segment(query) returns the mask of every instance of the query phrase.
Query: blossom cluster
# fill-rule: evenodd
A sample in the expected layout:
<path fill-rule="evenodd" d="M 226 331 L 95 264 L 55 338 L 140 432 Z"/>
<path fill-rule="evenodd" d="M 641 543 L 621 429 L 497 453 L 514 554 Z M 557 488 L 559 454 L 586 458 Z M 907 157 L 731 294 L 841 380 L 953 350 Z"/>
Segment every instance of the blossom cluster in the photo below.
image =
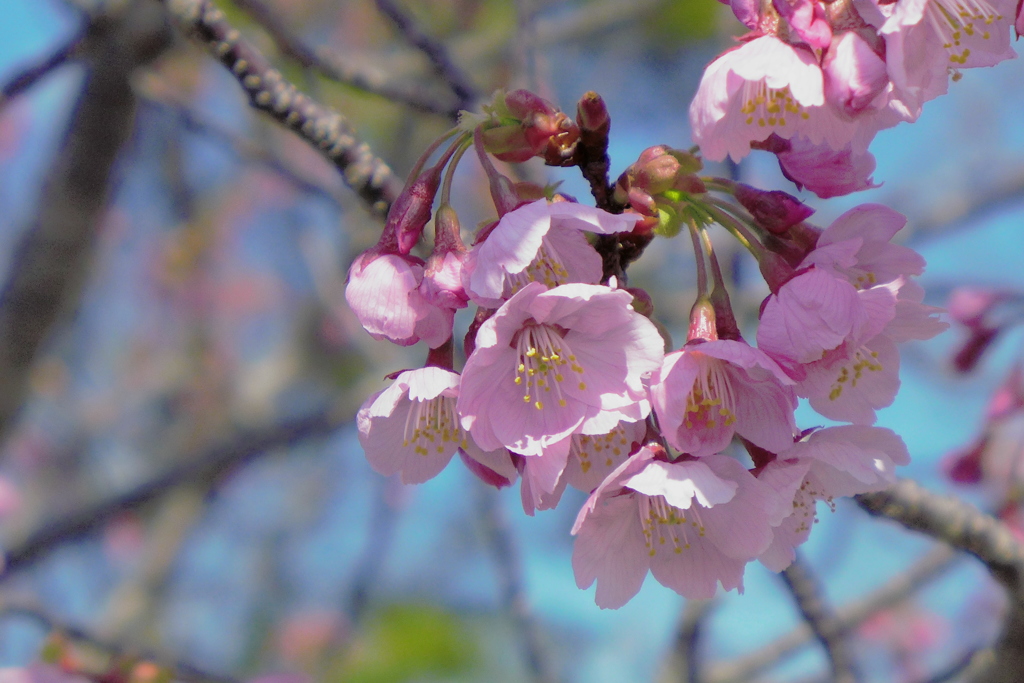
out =
<path fill-rule="evenodd" d="M 467 116 L 435 166 L 420 165 L 388 219 L 380 243 L 354 261 L 345 296 L 368 333 L 404 346 L 424 340 L 430 348 L 425 367 L 394 373 L 391 385 L 368 399 L 357 416 L 360 438 L 371 466 L 408 484 L 424 482 L 439 473 L 456 454 L 485 483 L 505 487 L 519 480 L 523 508 L 529 514 L 558 506 L 568 486 L 590 495 L 575 521 L 573 567 L 581 589 L 596 583 L 596 603 L 619 608 L 638 591 L 647 574 L 688 598 L 709 598 L 721 587 L 740 590 L 746 565 L 755 559 L 776 572 L 788 566 L 813 526 L 817 501 L 885 488 L 894 481 L 894 468 L 910 459 L 900 436 L 874 425 L 876 411 L 893 402 L 899 385 L 899 342 L 930 338 L 945 328 L 914 279 L 925 267 L 916 251 L 891 242 L 906 219 L 881 205 L 859 205 L 822 230 L 805 221 L 813 212 L 791 196 L 699 174 L 703 162 L 694 154 L 660 146 L 649 149 L 621 175 L 611 194 L 619 213 L 592 207 L 542 188 L 513 184 L 490 160 L 542 156 L 550 163 L 572 159 L 579 140 L 608 126 L 599 98 L 586 96 L 575 122 L 529 92 L 501 95 L 482 117 Z M 655 318 L 650 295 L 626 286 L 597 244 L 642 244 L 686 230 L 693 240 L 699 285 L 686 340 L 677 348 Z M 741 335 L 708 233 L 716 224 L 736 236 L 757 260 L 770 288 L 752 346 Z M 497 219 L 481 227 L 468 249 L 449 201 L 454 165 L 472 147 L 488 177 Z M 456 371 L 453 313 L 472 304 L 478 308 L 464 342 L 465 362 Z M 793 414 L 801 397 L 826 418 L 849 424 L 801 430 Z M 434 221 L 434 249 L 425 261 L 411 253 L 431 215 Z"/>
<path fill-rule="evenodd" d="M 1019 2 L 1006 0 L 722 0 L 750 30 L 739 46 L 722 54 L 707 67 L 690 112 L 693 135 L 707 160 L 740 159 L 753 147 L 776 153 L 785 176 L 825 198 L 871 187 L 875 160 L 866 149 L 877 131 L 917 119 L 925 102 L 947 92 L 950 80 L 958 80 L 963 69 L 992 65 L 1016 56 L 1010 44 L 1011 27 L 1020 32 L 1023 23 Z"/>

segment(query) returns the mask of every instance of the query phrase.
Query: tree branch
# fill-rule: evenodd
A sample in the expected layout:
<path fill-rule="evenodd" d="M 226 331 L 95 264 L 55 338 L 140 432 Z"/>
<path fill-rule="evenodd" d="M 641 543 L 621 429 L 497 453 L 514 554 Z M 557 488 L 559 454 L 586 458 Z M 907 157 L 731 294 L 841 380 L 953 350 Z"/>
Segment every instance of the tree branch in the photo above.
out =
<path fill-rule="evenodd" d="M 235 4 L 243 9 L 267 32 L 284 55 L 306 68 L 317 72 L 326 78 L 426 113 L 436 114 L 451 119 L 457 118 L 459 106 L 448 98 L 440 97 L 428 87 L 415 83 L 398 83 L 380 74 L 356 67 L 348 63 L 337 53 L 325 47 L 310 47 L 293 31 L 289 29 L 285 18 L 263 0 L 234 0 Z"/>
<path fill-rule="evenodd" d="M 245 463 L 275 449 L 282 448 L 303 440 L 330 435 L 345 423 L 345 419 L 330 410 L 279 424 L 262 430 L 239 435 L 225 444 L 216 445 L 199 454 L 185 458 L 182 463 L 131 490 L 99 502 L 68 516 L 46 524 L 20 541 L 9 545 L 0 574 L 0 581 L 29 566 L 56 546 L 85 536 L 127 510 L 137 509 L 182 484 L 197 481 L 219 480 Z"/>
<path fill-rule="evenodd" d="M 523 583 L 520 559 L 508 522 L 500 506 L 500 499 L 495 491 L 482 485 L 478 487 L 478 516 L 482 524 L 486 539 L 492 550 L 498 572 L 503 602 L 513 620 L 521 639 L 529 672 L 536 683 L 552 683 L 558 679 L 551 672 L 547 653 L 543 643 L 543 637 L 531 612 Z"/>
<path fill-rule="evenodd" d="M 792 595 L 803 618 L 827 654 L 832 670 L 832 680 L 836 683 L 855 683 L 857 679 L 851 658 L 837 620 L 830 612 L 817 581 L 799 552 L 793 563 L 781 573 L 781 577 Z"/>
<path fill-rule="evenodd" d="M 37 62 L 26 67 L 3 85 L 0 91 L 0 112 L 13 99 L 33 86 L 39 81 L 54 70 L 60 67 L 79 54 L 87 33 L 86 29 L 80 29 L 54 51 Z"/>
<path fill-rule="evenodd" d="M 186 662 L 174 661 L 162 654 L 136 650 L 127 650 L 119 644 L 99 637 L 84 628 L 61 621 L 47 614 L 39 608 L 22 605 L 3 605 L 0 609 L 0 617 L 20 617 L 31 620 L 50 632 L 56 631 L 71 639 L 101 651 L 107 655 L 139 661 L 150 661 L 173 672 L 176 680 L 187 681 L 195 683 L 236 683 L 236 678 L 210 673 Z"/>
<path fill-rule="evenodd" d="M 984 563 L 992 575 L 1007 588 L 1009 598 L 1003 631 L 995 646 L 993 663 L 973 679 L 976 683 L 1013 683 L 1020 680 L 1020 672 L 1024 670 L 1024 547 L 1008 527 L 962 500 L 929 492 L 910 480 L 899 480 L 894 486 L 885 491 L 857 496 L 858 503 L 872 515 L 887 517 L 910 529 L 922 532 L 975 556 Z"/>
<path fill-rule="evenodd" d="M 421 51 L 429 60 L 438 76 L 450 87 L 458 101 L 458 109 L 471 109 L 478 98 L 478 93 L 470 78 L 451 60 L 448 50 L 444 45 L 422 32 L 406 14 L 391 0 L 376 0 L 377 9 L 390 19 L 409 43 Z"/>
<path fill-rule="evenodd" d="M 699 654 L 699 647 L 704 630 L 704 626 L 715 604 L 714 600 L 686 600 L 681 620 L 676 630 L 676 634 L 668 662 L 666 680 L 674 680 L 683 683 L 700 683 L 703 679 L 701 658 Z"/>
<path fill-rule="evenodd" d="M 251 106 L 265 112 L 315 147 L 337 166 L 347 183 L 367 204 L 376 215 L 384 216 L 402 189 L 402 183 L 385 163 L 374 155 L 368 145 L 357 138 L 350 124 L 341 114 L 317 102 L 284 79 L 280 72 L 272 68 L 266 57 L 241 36 L 240 32 L 228 23 L 223 13 L 208 0 L 160 0 L 183 30 L 202 42 L 233 75 L 247 94 Z"/>
<path fill-rule="evenodd" d="M 133 129 L 135 104 L 129 80 L 134 68 L 161 53 L 169 40 L 161 12 L 147 5 L 132 4 L 121 15 L 98 18 L 90 29 L 88 44 L 82 47 L 88 72 L 83 89 L 40 196 L 38 218 L 13 250 L 10 273 L 0 296 L 0 437 L 8 431 L 27 394 L 32 363 L 57 320 L 74 309 L 89 267 L 92 241 L 106 205 L 115 158 Z"/>
<path fill-rule="evenodd" d="M 904 573 L 897 576 L 887 583 L 855 603 L 839 608 L 836 615 L 837 633 L 848 634 L 881 609 L 892 606 L 905 599 L 949 568 L 960 557 L 947 546 L 941 545 L 931 551 Z M 808 625 L 803 624 L 765 646 L 749 654 L 715 666 L 707 679 L 713 683 L 745 683 L 761 672 L 769 668 L 811 641 L 815 637 Z"/>

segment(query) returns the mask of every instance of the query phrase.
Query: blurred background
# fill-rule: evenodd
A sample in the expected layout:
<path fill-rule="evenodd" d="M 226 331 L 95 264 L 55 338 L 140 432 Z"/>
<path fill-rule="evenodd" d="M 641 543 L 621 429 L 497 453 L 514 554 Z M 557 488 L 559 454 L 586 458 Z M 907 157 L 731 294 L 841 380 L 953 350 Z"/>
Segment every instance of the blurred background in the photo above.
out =
<path fill-rule="evenodd" d="M 235 79 L 201 47 L 166 26 L 160 3 L 107 0 L 2 0 L 0 21 L 0 279 L 35 278 L 28 309 L 0 311 L 16 332 L 0 341 L 0 544 L 7 560 L 0 576 L 0 666 L 16 667 L 75 647 L 155 660 L 194 680 L 242 680 L 264 672 L 291 672 L 326 681 L 687 681 L 676 647 L 699 631 L 701 681 L 827 681 L 826 657 L 806 633 L 779 576 L 751 563 L 744 593 L 693 605 L 649 579 L 638 596 L 619 611 L 601 611 L 573 581 L 569 530 L 584 496 L 568 493 L 558 510 L 524 516 L 517 490 L 489 491 L 457 462 L 427 484 L 410 488 L 375 474 L 365 462 L 352 425 L 354 413 L 390 372 L 422 364 L 426 350 L 373 342 L 346 308 L 342 291 L 348 264 L 378 239 L 381 223 L 317 151 L 267 117 L 252 111 Z M 371 0 L 222 0 L 216 6 L 293 83 L 344 114 L 373 151 L 403 177 L 425 147 L 451 125 L 455 109 L 485 101 L 496 88 L 529 87 L 570 112 L 586 90 L 600 92 L 610 109 L 613 178 L 650 145 L 690 146 L 686 113 L 703 68 L 741 29 L 727 8 L 712 0 L 438 0 L 376 3 Z M 803 195 L 821 226 L 860 202 L 882 202 L 909 215 L 902 239 L 926 255 L 929 302 L 942 306 L 957 285 L 1024 288 L 1020 235 L 1024 213 L 1024 60 L 966 72 L 916 123 L 881 132 L 873 143 L 880 189 L 826 201 Z M 997 634 L 1003 595 L 980 564 L 862 512 L 843 499 L 832 513 L 824 504 L 804 555 L 847 625 L 864 681 L 936 681 Z M 1021 337 L 1008 331 L 970 375 L 953 373 L 950 360 L 967 333 L 955 328 L 932 342 L 903 348 L 903 389 L 878 422 L 904 436 L 914 460 L 902 475 L 993 510 L 1002 502 L 990 488 L 949 483 L 940 462 L 978 436 L 988 398 L 1017 360 Z M 630 284 L 649 289 L 659 317 L 681 342 L 695 286 L 689 241 L 663 241 L 630 270 Z M 749 325 L 767 292 L 753 265 L 725 239 L 736 303 Z M 467 229 L 490 216 L 484 182 L 468 159 L 456 177 L 455 204 Z M 445 46 L 464 88 L 452 89 L 380 4 Z M 738 168 L 745 182 L 795 193 L 769 154 L 756 152 Z M 548 169 L 532 161 L 516 171 L 522 178 L 564 182 L 562 189 L 586 202 L 589 190 L 576 169 Z M 802 428 L 824 423 L 804 406 L 797 416 Z M 335 65 L 333 78 L 310 59 Z"/>

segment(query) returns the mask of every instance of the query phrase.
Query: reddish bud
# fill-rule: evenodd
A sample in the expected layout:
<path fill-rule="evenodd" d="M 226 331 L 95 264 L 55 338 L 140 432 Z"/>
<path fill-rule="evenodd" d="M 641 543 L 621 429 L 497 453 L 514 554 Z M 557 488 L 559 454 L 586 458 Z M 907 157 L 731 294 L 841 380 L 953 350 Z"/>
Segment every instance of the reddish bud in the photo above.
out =
<path fill-rule="evenodd" d="M 795 269 L 788 263 L 784 257 L 771 251 L 766 250 L 761 252 L 758 261 L 759 269 L 769 288 L 772 293 L 777 294 L 780 288 L 795 275 Z"/>
<path fill-rule="evenodd" d="M 751 215 L 758 225 L 775 235 L 785 234 L 791 227 L 801 222 L 813 214 L 815 211 L 787 193 L 780 191 L 764 191 L 742 183 L 737 183 L 735 189 L 735 198 Z"/>
<path fill-rule="evenodd" d="M 524 120 L 536 113 L 553 115 L 559 111 L 554 105 L 529 90 L 519 89 L 507 93 L 504 98 L 504 103 L 510 115 L 516 119 Z"/>
<path fill-rule="evenodd" d="M 378 247 L 381 252 L 408 255 L 421 236 L 426 223 L 430 220 L 432 207 L 440 182 L 442 169 L 439 165 L 424 170 L 419 177 L 403 190 L 390 209 Z"/>
<path fill-rule="evenodd" d="M 687 338 L 688 342 L 695 340 L 713 341 L 718 339 L 715 311 L 714 307 L 708 299 L 703 298 L 697 300 L 690 311 L 690 323 Z"/>
<path fill-rule="evenodd" d="M 606 134 L 610 129 L 610 115 L 603 99 L 595 91 L 589 91 L 580 98 L 577 107 L 577 123 L 582 130 L 595 133 Z"/>
<path fill-rule="evenodd" d="M 978 441 L 965 450 L 953 454 L 944 461 L 943 468 L 947 476 L 954 482 L 965 484 L 972 484 L 980 482 L 983 476 L 982 459 L 988 444 L 988 436 L 982 436 Z"/>

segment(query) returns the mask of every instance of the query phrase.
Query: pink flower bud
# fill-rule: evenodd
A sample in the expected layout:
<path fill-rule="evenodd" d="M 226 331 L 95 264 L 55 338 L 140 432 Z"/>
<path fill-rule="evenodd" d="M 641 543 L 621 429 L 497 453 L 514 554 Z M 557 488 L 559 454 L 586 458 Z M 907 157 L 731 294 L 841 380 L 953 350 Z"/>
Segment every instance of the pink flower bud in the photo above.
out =
<path fill-rule="evenodd" d="M 784 192 L 778 191 L 764 191 L 739 182 L 736 186 L 735 197 L 740 204 L 745 207 L 759 225 L 771 233 L 778 235 L 786 233 L 792 226 L 804 220 L 814 213 L 814 210 L 802 203 L 794 197 Z"/>
<path fill-rule="evenodd" d="M 576 120 L 579 127 L 584 131 L 605 134 L 610 130 L 610 116 L 604 101 L 595 91 L 589 91 L 583 95 L 578 103 Z"/>
<path fill-rule="evenodd" d="M 442 167 L 434 166 L 423 171 L 419 177 L 402 192 L 390 209 L 379 245 L 384 252 L 393 251 L 407 256 L 419 239 L 426 224 L 430 220 L 433 202 L 440 183 Z"/>

